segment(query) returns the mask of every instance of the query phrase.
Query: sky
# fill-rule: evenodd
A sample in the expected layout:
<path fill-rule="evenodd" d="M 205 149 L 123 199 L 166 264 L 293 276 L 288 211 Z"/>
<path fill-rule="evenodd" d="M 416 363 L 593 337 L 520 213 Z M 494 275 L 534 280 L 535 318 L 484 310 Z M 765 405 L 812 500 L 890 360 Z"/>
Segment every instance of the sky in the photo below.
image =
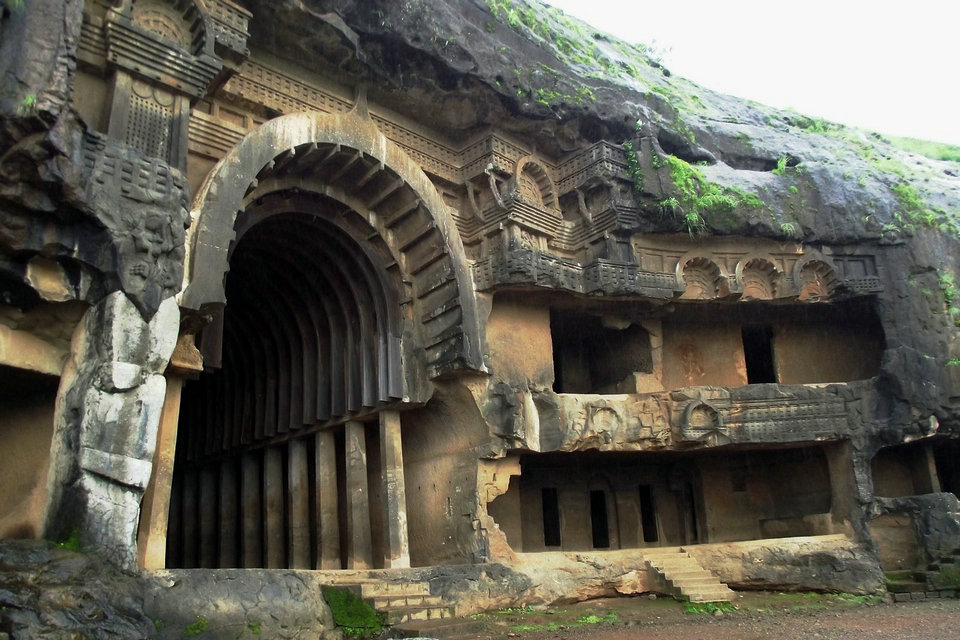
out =
<path fill-rule="evenodd" d="M 960 145 L 960 0 L 914 0 L 894 2 L 887 0 L 712 0 L 544 0 L 554 6 L 624 40 L 664 48 L 663 63 L 672 72 L 714 90 L 889 135 L 912 137 Z"/>

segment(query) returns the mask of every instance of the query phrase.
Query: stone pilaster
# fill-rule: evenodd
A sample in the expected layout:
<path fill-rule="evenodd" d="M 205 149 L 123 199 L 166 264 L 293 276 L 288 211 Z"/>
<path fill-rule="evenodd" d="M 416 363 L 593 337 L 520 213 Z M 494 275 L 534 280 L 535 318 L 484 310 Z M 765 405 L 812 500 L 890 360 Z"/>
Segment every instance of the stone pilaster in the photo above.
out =
<path fill-rule="evenodd" d="M 367 475 L 367 464 L 364 425 L 356 421 L 348 421 L 345 426 L 345 435 L 347 522 L 347 569 L 366 569 L 372 567 L 372 550 L 369 497 Z"/>
<path fill-rule="evenodd" d="M 166 393 L 166 381 L 163 374 L 177 339 L 180 312 L 172 297 L 164 301 L 148 323 L 137 308 L 122 292 L 110 294 L 88 310 L 75 333 L 58 394 L 48 489 L 49 500 L 45 520 L 45 537 L 60 541 L 78 535 L 81 546 L 97 552 L 116 565 L 133 571 L 137 560 L 136 539 L 140 513 L 140 503 L 151 476 L 159 424 Z"/>
<path fill-rule="evenodd" d="M 407 521 L 400 421 L 400 417 L 398 411 L 388 410 L 380 412 L 381 477 L 384 488 L 386 543 L 384 551 L 384 568 L 410 568 L 410 560 Z"/>
<path fill-rule="evenodd" d="M 315 516 L 319 521 L 315 529 L 319 532 L 316 569 L 341 569 L 340 551 L 341 547 L 339 524 L 339 505 L 336 466 L 336 454 L 335 437 L 333 431 L 320 431 L 315 436 L 315 449 L 317 486 L 315 496 Z"/>

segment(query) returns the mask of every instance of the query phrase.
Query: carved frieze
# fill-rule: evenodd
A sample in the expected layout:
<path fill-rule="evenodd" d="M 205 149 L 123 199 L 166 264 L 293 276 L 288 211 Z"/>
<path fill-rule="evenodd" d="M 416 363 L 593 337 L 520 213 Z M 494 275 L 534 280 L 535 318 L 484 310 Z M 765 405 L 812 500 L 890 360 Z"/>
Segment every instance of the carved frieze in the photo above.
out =
<path fill-rule="evenodd" d="M 180 289 L 184 256 L 184 231 L 189 222 L 187 210 L 188 188 L 184 176 L 160 160 L 143 157 L 133 148 L 114 141 L 101 134 L 88 133 L 84 138 L 83 153 L 86 193 L 85 198 L 98 220 L 106 229 L 111 239 L 115 261 L 114 269 L 121 289 L 126 293 L 146 317 L 151 317 L 163 300 L 175 294 Z"/>
<path fill-rule="evenodd" d="M 672 393 L 671 420 L 677 426 L 681 440 L 714 446 L 733 443 L 768 442 L 799 442 L 841 438 L 850 433 L 850 420 L 846 399 L 838 392 L 843 385 L 829 385 L 821 387 L 764 385 L 732 390 L 712 387 L 683 389 Z"/>

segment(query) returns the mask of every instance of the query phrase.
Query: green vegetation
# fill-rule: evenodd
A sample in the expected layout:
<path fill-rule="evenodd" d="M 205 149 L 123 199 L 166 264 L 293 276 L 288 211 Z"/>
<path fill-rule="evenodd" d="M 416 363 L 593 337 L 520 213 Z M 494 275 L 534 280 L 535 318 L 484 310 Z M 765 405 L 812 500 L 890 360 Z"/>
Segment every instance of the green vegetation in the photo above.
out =
<path fill-rule="evenodd" d="M 380 634 L 383 628 L 383 623 L 379 614 L 356 594 L 349 590 L 325 585 L 321 587 L 323 596 L 330 608 L 335 623 L 342 628 L 346 635 L 354 637 L 374 637 Z"/>
<path fill-rule="evenodd" d="M 810 117 L 799 114 L 791 114 L 790 121 L 794 126 L 812 133 L 828 134 L 837 132 L 842 130 L 846 127 L 840 124 L 831 122 L 824 119 Z"/>
<path fill-rule="evenodd" d="M 960 162 L 960 146 L 953 145 L 911 138 L 889 136 L 887 138 L 893 146 L 905 151 L 916 153 L 935 160 L 939 160 Z"/>
<path fill-rule="evenodd" d="M 783 235 L 790 238 L 798 238 L 800 234 L 798 225 L 791 221 L 785 221 L 780 223 L 780 230 Z"/>
<path fill-rule="evenodd" d="M 24 116 L 33 114 L 35 112 L 37 104 L 37 95 L 34 93 L 27 93 L 23 98 L 17 108 L 18 115 Z"/>
<path fill-rule="evenodd" d="M 261 622 L 258 621 L 248 622 L 247 627 L 249 631 L 250 631 L 252 635 L 261 635 Z"/>
<path fill-rule="evenodd" d="M 775 168 L 771 170 L 772 173 L 781 177 L 785 175 L 787 168 L 788 156 L 781 156 L 778 160 Z"/>
<path fill-rule="evenodd" d="M 528 32 L 545 45 L 552 48 L 560 61 L 567 65 L 577 65 L 597 70 L 586 76 L 606 80 L 613 80 L 629 76 L 635 79 L 643 79 L 637 67 L 641 65 L 660 64 L 655 50 L 643 45 L 632 45 L 615 40 L 602 33 L 591 30 L 589 26 L 566 16 L 562 11 L 553 7 L 540 8 L 511 0 L 486 0 L 486 6 L 495 19 L 520 32 Z M 496 29 L 496 24 L 489 22 L 485 24 L 485 30 L 493 33 Z M 624 60 L 612 60 L 610 56 L 623 56 Z M 588 99 L 587 95 L 583 94 L 581 99 Z"/>
<path fill-rule="evenodd" d="M 759 208 L 764 205 L 756 194 L 749 194 L 738 189 L 725 187 L 707 180 L 702 172 L 696 167 L 670 154 L 664 160 L 670 171 L 670 178 L 677 192 L 677 196 L 665 198 L 660 204 L 661 214 L 673 216 L 692 235 L 698 235 L 706 231 L 706 216 L 714 215 L 730 212 L 739 207 Z"/>
<path fill-rule="evenodd" d="M 933 581 L 933 585 L 939 589 L 955 589 L 960 588 L 960 566 L 954 564 L 949 566 L 941 566 L 939 572 Z"/>
<path fill-rule="evenodd" d="M 960 238 L 960 228 L 955 220 L 942 209 L 929 207 L 912 184 L 901 182 L 891 188 L 899 205 L 899 210 L 894 213 L 894 218 L 901 230 L 911 233 L 922 227 L 937 230 L 946 233 L 950 233 L 956 237 Z"/>
<path fill-rule="evenodd" d="M 475 620 L 502 621 L 508 623 L 510 632 L 523 633 L 549 631 L 555 631 L 599 624 L 612 624 L 619 620 L 617 614 L 612 612 L 601 614 L 578 615 L 569 610 L 536 610 L 530 606 L 505 608 L 492 612 L 474 614 L 470 617 Z M 545 614 L 556 618 L 548 622 L 541 621 Z"/>
<path fill-rule="evenodd" d="M 627 172 L 633 183 L 633 189 L 635 196 L 639 198 L 642 193 L 644 185 L 644 177 L 639 162 L 638 156 L 634 149 L 631 141 L 624 141 L 623 146 L 627 167 Z"/>
<path fill-rule="evenodd" d="M 197 616 L 196 621 L 185 627 L 185 635 L 189 637 L 197 636 L 206 631 L 209 622 L 202 616 Z"/>
<path fill-rule="evenodd" d="M 960 291 L 958 291 L 955 274 L 951 272 L 941 272 L 938 277 L 938 283 L 947 311 L 949 317 L 956 326 L 960 328 Z"/>
<path fill-rule="evenodd" d="M 74 528 L 67 539 L 55 543 L 57 547 L 69 551 L 80 551 L 80 532 L 78 528 Z"/>
<path fill-rule="evenodd" d="M 736 611 L 736 606 L 729 602 L 719 602 L 697 603 L 688 602 L 684 604 L 684 611 L 687 613 L 707 615 L 715 614 L 717 612 L 727 613 Z"/>

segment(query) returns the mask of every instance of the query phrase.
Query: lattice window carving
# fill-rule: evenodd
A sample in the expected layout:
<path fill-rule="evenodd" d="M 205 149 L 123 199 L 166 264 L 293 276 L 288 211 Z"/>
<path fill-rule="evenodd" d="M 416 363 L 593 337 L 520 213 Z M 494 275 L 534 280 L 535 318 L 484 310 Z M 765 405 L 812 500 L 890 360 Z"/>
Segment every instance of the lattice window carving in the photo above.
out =
<path fill-rule="evenodd" d="M 125 138 L 126 142 L 146 155 L 164 159 L 168 158 L 171 129 L 174 115 L 173 110 L 174 99 L 172 95 L 143 83 L 134 83 L 130 98 L 130 107 Z"/>

